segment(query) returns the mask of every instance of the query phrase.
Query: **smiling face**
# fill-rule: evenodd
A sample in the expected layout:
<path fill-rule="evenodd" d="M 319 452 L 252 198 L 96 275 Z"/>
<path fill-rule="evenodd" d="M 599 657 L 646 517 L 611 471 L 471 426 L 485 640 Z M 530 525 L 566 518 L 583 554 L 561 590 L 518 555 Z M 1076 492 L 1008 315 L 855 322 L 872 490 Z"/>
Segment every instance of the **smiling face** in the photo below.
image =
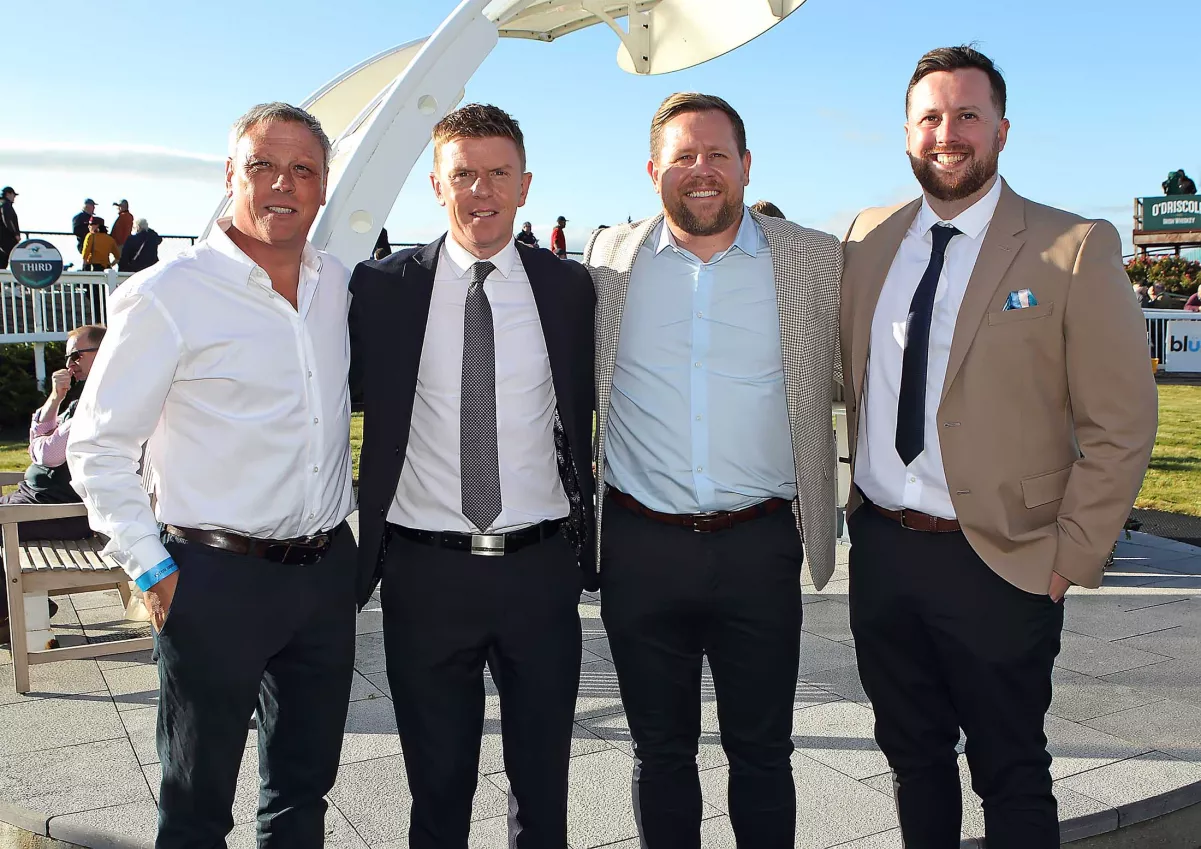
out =
<path fill-rule="evenodd" d="M 749 184 L 751 153 L 740 154 L 733 124 L 727 115 L 717 109 L 678 114 L 663 127 L 662 140 L 657 156 L 648 163 L 648 171 L 662 200 L 665 214 L 675 228 L 693 236 L 706 237 L 728 232 L 736 233 L 741 220 L 745 186 Z"/>
<path fill-rule="evenodd" d="M 523 171 L 522 157 L 516 143 L 508 137 L 454 138 L 439 145 L 435 155 L 435 171 L 429 176 L 438 202 L 447 209 L 450 231 L 456 242 L 478 259 L 486 259 L 496 254 L 511 241 L 517 209 L 525 204 L 532 175 Z"/>
<path fill-rule="evenodd" d="M 233 227 L 248 238 L 275 247 L 302 248 L 315 217 L 326 200 L 326 171 L 321 143 L 302 123 L 276 120 L 263 122 L 250 127 L 238 141 L 233 155 L 226 163 L 226 190 L 232 201 Z"/>
<path fill-rule="evenodd" d="M 987 73 L 977 68 L 964 68 L 953 71 L 939 71 L 928 74 L 916 83 L 911 91 L 906 125 L 907 151 L 915 175 L 927 195 L 944 202 L 965 202 L 957 204 L 962 210 L 988 191 L 997 172 L 999 155 L 1006 143 L 1009 121 L 1002 117 L 993 99 L 991 86 Z"/>

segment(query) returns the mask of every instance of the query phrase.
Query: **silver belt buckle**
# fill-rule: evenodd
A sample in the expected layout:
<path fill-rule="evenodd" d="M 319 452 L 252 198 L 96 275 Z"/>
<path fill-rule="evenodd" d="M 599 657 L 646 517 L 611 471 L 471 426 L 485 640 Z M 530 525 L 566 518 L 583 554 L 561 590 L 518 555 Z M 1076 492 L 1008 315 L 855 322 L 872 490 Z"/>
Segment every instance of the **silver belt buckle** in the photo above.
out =
<path fill-rule="evenodd" d="M 505 555 L 504 546 L 506 537 L 502 534 L 471 534 L 471 553 L 476 555 L 493 556 L 501 556 Z"/>

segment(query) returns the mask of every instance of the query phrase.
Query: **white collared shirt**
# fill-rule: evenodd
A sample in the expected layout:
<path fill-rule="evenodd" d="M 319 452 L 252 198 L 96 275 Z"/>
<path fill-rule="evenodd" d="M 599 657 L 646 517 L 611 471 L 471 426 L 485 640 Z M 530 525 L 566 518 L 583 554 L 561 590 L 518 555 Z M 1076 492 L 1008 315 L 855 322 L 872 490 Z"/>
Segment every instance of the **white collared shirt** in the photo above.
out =
<path fill-rule="evenodd" d="M 182 527 L 226 530 L 256 538 L 285 539 L 330 530 L 353 511 L 349 431 L 349 270 L 334 257 L 304 245 L 296 309 L 272 288 L 270 278 L 226 234 L 231 219 L 220 219 L 203 243 L 126 281 L 109 299 L 109 326 L 72 422 L 68 453 L 73 485 L 86 503 L 91 526 L 112 539 L 106 548 L 134 579 L 169 556 L 159 540 L 158 521 Z M 136 471 L 145 441 L 154 474 L 156 517 Z"/>
<path fill-rule="evenodd" d="M 493 316 L 496 358 L 497 429 L 502 508 L 490 531 L 505 531 L 569 515 L 569 505 L 559 476 L 553 436 L 553 415 L 556 404 L 549 359 L 537 305 L 525 270 L 512 240 L 490 260 L 496 267 L 483 283 Z M 460 433 L 464 314 L 471 267 L 478 260 L 447 235 L 439 256 L 424 339 L 405 461 L 387 521 L 403 526 L 434 531 L 479 532 L 462 513 Z"/>
<path fill-rule="evenodd" d="M 870 351 L 859 425 L 855 483 L 872 502 L 888 509 L 912 509 L 945 518 L 955 518 L 940 450 L 938 414 L 958 312 L 1002 190 L 999 175 L 989 193 L 949 222 L 963 233 L 950 240 L 935 297 L 930 330 L 925 407 L 925 449 L 906 468 L 895 448 L 898 401 L 908 314 L 914 293 L 928 265 L 932 250 L 931 228 L 940 221 L 925 198 L 890 267 L 876 307 L 871 328 Z"/>

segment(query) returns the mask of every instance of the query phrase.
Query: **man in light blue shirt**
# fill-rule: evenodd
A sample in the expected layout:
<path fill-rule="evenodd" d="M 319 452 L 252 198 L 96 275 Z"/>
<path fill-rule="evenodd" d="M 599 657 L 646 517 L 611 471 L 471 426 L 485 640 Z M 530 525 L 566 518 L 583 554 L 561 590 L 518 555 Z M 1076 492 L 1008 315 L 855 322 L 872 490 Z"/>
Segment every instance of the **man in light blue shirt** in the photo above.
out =
<path fill-rule="evenodd" d="M 606 454 L 606 482 L 646 506 L 664 513 L 691 514 L 742 509 L 773 497 L 793 501 L 797 494 L 783 376 L 778 312 L 770 247 L 748 210 L 743 208 L 733 244 L 704 261 L 678 243 L 664 219 L 638 251 L 626 302 L 614 375 Z"/>
<path fill-rule="evenodd" d="M 834 487 L 831 405 L 834 381 L 841 249 L 836 238 L 751 212 L 743 204 L 751 163 L 742 121 L 725 100 L 700 93 L 669 96 L 652 121 L 649 172 L 664 205 L 662 216 L 597 232 L 584 255 L 597 289 L 597 381 L 598 527 L 602 612 L 635 747 L 634 802 L 642 845 L 651 849 L 699 849 L 702 804 L 697 767 L 702 661 L 707 655 L 718 700 L 723 745 L 729 760 L 729 811 L 738 845 L 766 849 L 793 849 L 797 805 L 790 761 L 801 622 L 802 523 L 815 585 L 822 586 L 833 570 Z"/>

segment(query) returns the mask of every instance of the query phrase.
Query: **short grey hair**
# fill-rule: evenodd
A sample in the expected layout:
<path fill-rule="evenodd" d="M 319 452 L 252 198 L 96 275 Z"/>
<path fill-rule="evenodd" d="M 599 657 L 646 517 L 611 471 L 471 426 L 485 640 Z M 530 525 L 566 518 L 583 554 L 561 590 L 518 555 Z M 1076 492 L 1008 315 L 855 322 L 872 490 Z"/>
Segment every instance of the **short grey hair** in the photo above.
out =
<path fill-rule="evenodd" d="M 143 218 L 138 218 L 135 222 L 135 227 L 137 232 L 141 232 L 146 231 L 149 227 L 147 219 Z"/>
<path fill-rule="evenodd" d="M 317 118 L 301 108 L 282 102 L 272 102 L 255 105 L 236 121 L 230 132 L 229 143 L 230 157 L 234 155 L 238 143 L 253 127 L 266 122 L 277 121 L 297 123 L 306 127 L 320 144 L 323 152 L 323 165 L 328 169 L 332 151 L 332 144 Z"/>

